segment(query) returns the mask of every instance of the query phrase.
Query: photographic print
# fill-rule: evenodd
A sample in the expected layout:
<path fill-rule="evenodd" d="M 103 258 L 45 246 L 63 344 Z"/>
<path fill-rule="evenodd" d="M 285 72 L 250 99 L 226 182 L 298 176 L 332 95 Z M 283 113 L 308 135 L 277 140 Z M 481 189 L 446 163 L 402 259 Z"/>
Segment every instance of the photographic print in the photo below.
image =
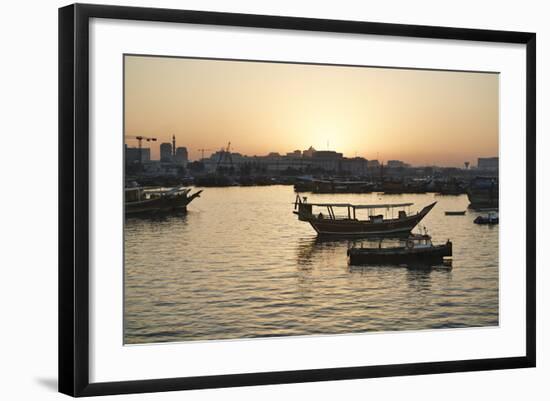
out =
<path fill-rule="evenodd" d="M 125 54 L 124 59 L 124 247 L 124 344 L 133 344 L 362 333 L 492 327 L 499 325 L 499 73 L 488 71 L 461 71 L 174 57 Z"/>

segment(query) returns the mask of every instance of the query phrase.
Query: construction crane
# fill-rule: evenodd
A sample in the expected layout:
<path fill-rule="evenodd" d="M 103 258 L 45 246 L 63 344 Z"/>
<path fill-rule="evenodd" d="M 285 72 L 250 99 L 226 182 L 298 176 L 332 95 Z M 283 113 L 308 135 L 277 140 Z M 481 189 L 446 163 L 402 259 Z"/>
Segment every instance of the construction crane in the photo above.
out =
<path fill-rule="evenodd" d="M 219 153 L 219 156 L 216 168 L 219 169 L 221 163 L 227 161 L 228 161 L 231 167 L 233 167 L 233 163 L 232 158 L 230 151 L 231 142 L 228 142 L 227 148 L 225 149 L 222 147 Z"/>
<path fill-rule="evenodd" d="M 202 148 L 200 149 L 196 149 L 201 152 L 201 161 L 204 160 L 204 152 L 207 151 L 212 151 L 212 149 L 206 149 Z"/>
<path fill-rule="evenodd" d="M 157 141 L 157 138 L 152 137 L 140 136 L 142 135 L 138 136 L 126 136 L 126 138 L 134 139 L 138 140 L 139 158 L 139 163 L 141 166 L 142 162 L 142 141 L 144 140 L 148 142 L 155 141 Z"/>

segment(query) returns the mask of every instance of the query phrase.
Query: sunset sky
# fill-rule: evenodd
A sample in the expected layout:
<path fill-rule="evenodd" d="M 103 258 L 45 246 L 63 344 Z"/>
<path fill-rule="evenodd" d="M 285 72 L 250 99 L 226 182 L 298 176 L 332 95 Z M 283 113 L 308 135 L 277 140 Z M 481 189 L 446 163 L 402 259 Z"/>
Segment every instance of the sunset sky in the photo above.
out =
<path fill-rule="evenodd" d="M 348 157 L 359 156 L 383 161 L 398 159 L 416 165 L 462 166 L 465 160 L 477 164 L 477 157 L 498 156 L 498 123 L 499 75 L 494 73 L 479 73 L 271 63 L 130 56 L 125 57 L 125 136 L 144 135 L 159 139 L 150 146 L 153 160 L 159 158 L 159 143 L 166 142 L 175 134 L 177 146 L 187 146 L 192 161 L 201 157 L 198 149 L 206 148 L 205 157 L 231 142 L 232 151 L 252 156 L 276 152 L 283 154 L 298 149 L 303 150 L 312 146 L 318 150 L 334 149 Z M 137 147 L 137 141 L 127 138 L 126 144 Z"/>

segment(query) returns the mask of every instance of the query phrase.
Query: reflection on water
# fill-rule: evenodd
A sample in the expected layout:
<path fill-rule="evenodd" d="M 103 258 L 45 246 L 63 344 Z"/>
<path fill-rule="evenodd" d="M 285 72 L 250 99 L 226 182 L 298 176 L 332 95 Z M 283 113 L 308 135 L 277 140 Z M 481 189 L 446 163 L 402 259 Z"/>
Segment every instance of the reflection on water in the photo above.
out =
<path fill-rule="evenodd" d="M 311 195 L 312 201 L 364 203 L 412 201 L 418 209 L 434 200 L 439 202 L 422 223 L 428 228 L 436 245 L 451 238 L 454 250 L 452 271 L 446 265 L 435 268 L 392 266 L 349 267 L 345 253 L 355 240 L 320 240 L 307 223 L 299 222 L 292 213 L 293 190 L 288 186 L 208 188 L 198 200 L 190 205 L 188 214 L 125 219 L 125 343 L 137 343 L 279 336 L 405 330 L 498 325 L 498 228 L 472 224 L 478 214 L 470 210 L 463 216 L 444 216 L 444 210 L 465 210 L 469 202 L 465 196 L 436 197 L 432 194 L 392 195 L 369 194 Z"/>

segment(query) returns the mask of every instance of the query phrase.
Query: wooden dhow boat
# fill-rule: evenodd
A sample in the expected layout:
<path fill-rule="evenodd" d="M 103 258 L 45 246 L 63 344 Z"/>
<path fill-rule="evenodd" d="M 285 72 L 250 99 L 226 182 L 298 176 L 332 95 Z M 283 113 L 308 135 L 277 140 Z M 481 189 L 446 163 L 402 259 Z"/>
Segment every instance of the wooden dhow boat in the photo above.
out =
<path fill-rule="evenodd" d="M 191 189 L 183 187 L 178 187 L 166 189 L 156 189 L 136 187 L 125 188 L 125 214 L 128 215 L 176 211 L 185 211 L 188 204 L 196 198 L 200 196 L 202 190 L 196 192 L 190 195 Z"/>
<path fill-rule="evenodd" d="M 382 204 L 358 205 L 346 203 L 307 203 L 307 197 L 301 198 L 298 194 L 294 204 L 294 212 L 300 221 L 309 222 L 318 235 L 329 236 L 405 236 L 430 212 L 437 202 L 434 202 L 415 214 L 409 214 L 403 209 L 411 207 L 414 203 Z M 368 210 L 368 219 L 359 219 L 357 215 L 359 210 Z M 346 214 L 342 216 L 336 216 L 335 209 L 345 210 Z M 327 213 L 314 212 L 314 208 L 321 208 Z M 379 214 L 382 210 L 386 214 Z"/>

